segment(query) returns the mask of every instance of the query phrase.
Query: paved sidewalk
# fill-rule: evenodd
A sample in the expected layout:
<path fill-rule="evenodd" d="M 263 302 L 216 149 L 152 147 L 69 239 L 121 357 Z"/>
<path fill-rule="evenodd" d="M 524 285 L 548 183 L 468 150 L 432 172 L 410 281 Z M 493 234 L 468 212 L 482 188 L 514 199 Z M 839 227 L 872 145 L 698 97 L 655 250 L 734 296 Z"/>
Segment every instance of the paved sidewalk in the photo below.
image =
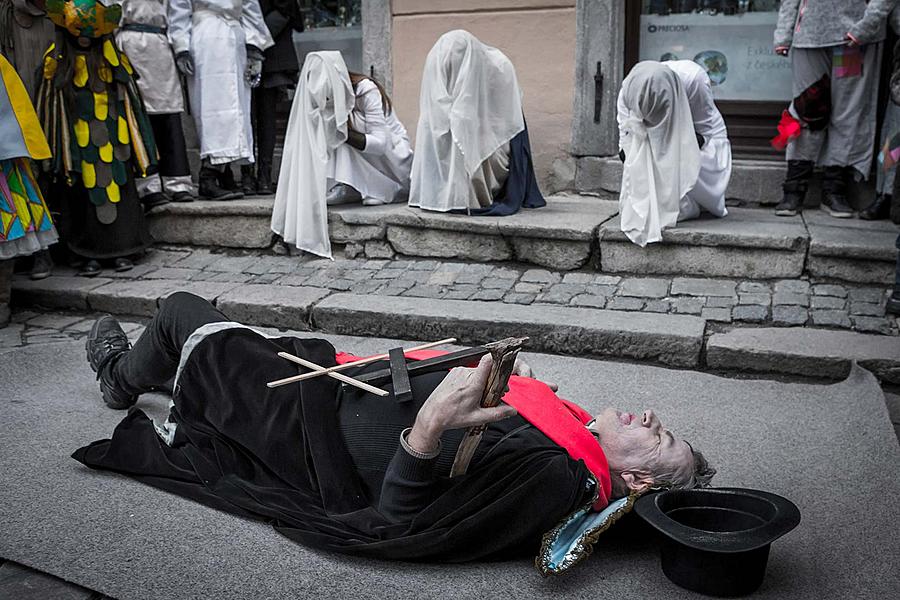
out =
<path fill-rule="evenodd" d="M 330 293 L 347 292 L 363 295 L 397 296 L 430 299 L 469 300 L 524 305 L 556 305 L 634 312 L 695 315 L 714 323 L 821 327 L 887 335 L 900 335 L 896 319 L 885 315 L 885 301 L 890 288 L 802 279 L 763 280 L 654 276 L 618 276 L 585 271 L 565 272 L 537 269 L 517 264 L 498 265 L 432 260 L 406 260 L 328 259 L 276 256 L 265 252 L 221 253 L 183 247 L 156 248 L 131 271 L 122 274 L 106 271 L 96 280 L 183 281 L 222 284 L 264 284 L 291 287 L 319 288 Z M 55 277 L 75 275 L 70 269 L 56 268 Z M 91 280 L 78 278 L 83 285 L 90 286 Z M 17 286 L 29 285 L 19 278 Z"/>

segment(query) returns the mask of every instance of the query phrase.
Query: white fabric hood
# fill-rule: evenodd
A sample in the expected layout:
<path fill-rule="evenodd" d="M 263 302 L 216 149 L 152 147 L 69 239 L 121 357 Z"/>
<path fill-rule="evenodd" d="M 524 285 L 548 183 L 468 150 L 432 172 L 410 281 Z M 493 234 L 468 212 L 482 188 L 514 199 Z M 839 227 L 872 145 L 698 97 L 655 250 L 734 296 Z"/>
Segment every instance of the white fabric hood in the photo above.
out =
<path fill-rule="evenodd" d="M 338 51 L 312 52 L 306 56 L 300 76 L 288 123 L 271 225 L 272 230 L 283 237 L 284 241 L 308 252 L 331 259 L 331 246 L 328 232 L 326 198 L 327 188 L 327 166 L 330 153 L 347 139 L 347 122 L 355 101 L 355 97 L 344 60 Z"/>
<path fill-rule="evenodd" d="M 700 169 L 700 150 L 696 139 L 691 111 L 687 96 L 678 75 L 664 64 L 653 61 L 646 61 L 637 64 L 624 80 L 620 92 L 620 104 L 624 105 L 626 113 L 619 127 L 624 134 L 620 144 L 626 156 L 624 166 L 619 204 L 622 230 L 632 242 L 641 246 L 662 240 L 662 229 L 676 225 L 681 198 L 689 192 L 697 181 Z"/>
<path fill-rule="evenodd" d="M 453 30 L 441 36 L 428 54 L 423 72 L 415 150 L 411 179 L 410 205 L 433 210 L 444 211 L 469 208 L 469 182 L 472 175 L 484 160 L 524 129 L 521 93 L 512 62 L 500 51 L 484 44 L 467 31 Z"/>

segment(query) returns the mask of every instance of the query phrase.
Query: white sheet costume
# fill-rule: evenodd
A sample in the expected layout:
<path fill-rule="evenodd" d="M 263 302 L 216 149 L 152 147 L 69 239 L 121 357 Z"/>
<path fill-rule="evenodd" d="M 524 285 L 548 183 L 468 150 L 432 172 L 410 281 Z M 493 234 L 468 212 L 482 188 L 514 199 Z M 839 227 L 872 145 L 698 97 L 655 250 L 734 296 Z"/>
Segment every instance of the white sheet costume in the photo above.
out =
<path fill-rule="evenodd" d="M 467 31 L 455 30 L 441 36 L 427 56 L 422 78 L 415 155 L 413 160 L 409 206 L 437 211 L 474 208 L 490 205 L 493 195 L 504 184 L 508 171 L 508 150 L 510 140 L 525 128 L 521 99 L 522 95 L 512 63 L 501 51 L 484 44 Z"/>
<path fill-rule="evenodd" d="M 631 241 L 641 246 L 662 240 L 662 230 L 684 220 L 695 218 L 704 210 L 717 217 L 726 217 L 725 193 L 731 174 L 731 151 L 724 122 L 713 100 L 709 79 L 703 68 L 691 61 L 644 61 L 635 66 L 623 82 L 618 98 L 619 145 L 625 156 L 620 201 L 621 227 Z M 699 148 L 696 133 L 704 137 L 703 149 Z"/>
<path fill-rule="evenodd" d="M 331 249 L 327 220 L 326 192 L 328 188 L 329 162 L 336 149 L 344 145 L 347 138 L 347 123 L 356 100 L 345 64 L 339 51 L 312 52 L 306 56 L 300 75 L 288 123 L 271 225 L 271 229 L 282 237 L 285 242 L 305 251 L 331 259 Z"/>
<path fill-rule="evenodd" d="M 245 77 L 247 58 L 245 45 L 252 45 L 263 51 L 274 44 L 264 21 L 258 0 L 169 0 L 168 13 L 169 26 L 168 35 L 176 55 L 183 51 L 189 51 L 195 68 L 195 75 L 187 77 L 190 102 L 201 146 L 200 155 L 214 165 L 240 160 L 253 162 L 253 141 L 250 114 L 251 87 Z"/>
<path fill-rule="evenodd" d="M 413 158 L 412 150 L 406 130 L 393 111 L 385 115 L 381 94 L 374 82 L 365 78 L 356 85 L 353 109 L 350 114 L 350 122 L 354 130 L 364 134 L 366 139 L 365 148 L 361 151 L 347 144 L 337 145 L 329 157 L 327 172 L 329 189 L 334 183 L 342 183 L 350 186 L 359 192 L 363 199 L 368 199 L 370 204 L 387 204 L 408 195 L 410 174 Z"/>

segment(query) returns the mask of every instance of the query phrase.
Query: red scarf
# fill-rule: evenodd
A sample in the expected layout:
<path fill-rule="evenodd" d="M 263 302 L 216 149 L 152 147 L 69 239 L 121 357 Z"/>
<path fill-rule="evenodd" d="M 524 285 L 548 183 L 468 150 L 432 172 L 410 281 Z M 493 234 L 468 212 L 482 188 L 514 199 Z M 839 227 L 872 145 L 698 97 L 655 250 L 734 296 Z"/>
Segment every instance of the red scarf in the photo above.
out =
<path fill-rule="evenodd" d="M 516 408 L 519 414 L 567 452 L 573 460 L 582 460 L 598 482 L 599 488 L 598 497 L 592 508 L 599 511 L 608 505 L 611 494 L 611 481 L 607 460 L 598 442 L 585 426 L 594 417 L 577 405 L 559 397 L 544 383 L 531 378 L 512 376 L 509 381 L 509 390 L 503 399 L 505 403 Z M 442 351 L 426 350 L 405 354 L 409 359 L 422 360 L 446 354 Z M 353 355 L 341 352 L 336 355 L 337 364 L 342 364 L 361 359 Z"/>

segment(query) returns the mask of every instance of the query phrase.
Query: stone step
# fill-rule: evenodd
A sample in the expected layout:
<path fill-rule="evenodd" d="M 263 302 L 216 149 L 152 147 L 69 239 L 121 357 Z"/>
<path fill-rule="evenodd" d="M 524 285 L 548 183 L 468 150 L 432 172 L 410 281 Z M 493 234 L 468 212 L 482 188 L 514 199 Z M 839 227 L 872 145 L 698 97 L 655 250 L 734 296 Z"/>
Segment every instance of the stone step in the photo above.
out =
<path fill-rule="evenodd" d="M 777 217 L 769 211 L 730 207 L 728 217 L 721 219 L 709 217 L 684 222 L 663 232 L 663 241 L 642 248 L 632 243 L 621 230 L 620 218 L 617 216 L 602 225 L 598 234 L 600 246 L 601 269 L 605 272 L 623 272 L 702 275 L 714 277 L 744 277 L 756 279 L 795 278 L 803 275 L 809 239 L 802 217 Z"/>
<path fill-rule="evenodd" d="M 764 373 L 780 373 L 830 379 L 842 379 L 848 375 L 853 362 L 871 371 L 883 381 L 895 384 L 900 383 L 900 338 L 820 329 L 794 328 L 742 328 L 710 336 L 706 346 L 706 361 L 709 368 Z"/>
<path fill-rule="evenodd" d="M 664 241 L 641 248 L 631 243 L 621 231 L 616 202 L 589 196 L 561 195 L 548 198 L 548 207 L 535 211 L 525 210 L 510 217 L 472 217 L 423 211 L 400 205 L 368 207 L 353 205 L 329 209 L 329 229 L 335 253 L 348 257 L 390 258 L 396 255 L 486 262 L 513 261 L 557 270 L 598 269 L 604 272 L 643 274 L 676 274 L 763 279 L 795 278 L 803 276 L 866 283 L 892 283 L 898 228 L 888 221 L 869 222 L 856 219 L 835 219 L 814 208 L 796 217 L 777 217 L 768 209 L 730 208 L 726 219 L 704 218 L 685 222 L 664 232 Z M 258 249 L 268 248 L 273 241 L 269 226 L 273 200 L 269 197 L 227 202 L 201 202 L 165 205 L 150 213 L 151 231 L 157 241 L 170 244 Z"/>
<path fill-rule="evenodd" d="M 725 194 L 727 198 L 761 205 L 778 203 L 782 194 L 781 186 L 785 173 L 784 161 L 737 159 L 732 162 L 732 176 Z M 621 186 L 622 170 L 622 163 L 618 157 L 595 157 L 585 156 L 576 159 L 576 173 L 575 186 L 578 191 L 612 194 L 618 194 Z"/>
<path fill-rule="evenodd" d="M 332 333 L 422 339 L 454 337 L 464 344 L 483 343 L 511 336 L 529 336 L 528 350 L 583 356 L 606 356 L 635 359 L 682 367 L 698 367 L 706 321 L 694 316 L 617 311 L 544 305 L 502 305 L 496 302 L 368 296 L 341 293 L 330 296 L 312 308 L 312 318 L 316 329 Z"/>
<path fill-rule="evenodd" d="M 509 336 L 530 336 L 529 350 L 571 355 L 605 357 L 656 363 L 676 367 L 839 379 L 847 375 L 854 360 L 886 382 L 900 384 L 900 337 L 800 327 L 756 327 L 739 325 L 720 334 L 708 331 L 714 317 L 645 312 L 536 303 L 528 305 L 486 301 L 336 292 L 312 285 L 250 284 L 169 279 L 119 280 L 55 276 L 38 282 L 19 277 L 13 280 L 13 304 L 27 309 L 46 308 L 152 317 L 162 299 L 179 290 L 195 293 L 214 303 L 233 320 L 252 325 L 343 334 L 413 339 L 458 338 L 462 344 L 477 344 Z M 726 282 L 677 279 L 678 293 L 725 293 L 709 286 Z M 698 281 L 705 289 L 692 289 Z M 717 330 L 730 326 L 717 322 Z"/>

